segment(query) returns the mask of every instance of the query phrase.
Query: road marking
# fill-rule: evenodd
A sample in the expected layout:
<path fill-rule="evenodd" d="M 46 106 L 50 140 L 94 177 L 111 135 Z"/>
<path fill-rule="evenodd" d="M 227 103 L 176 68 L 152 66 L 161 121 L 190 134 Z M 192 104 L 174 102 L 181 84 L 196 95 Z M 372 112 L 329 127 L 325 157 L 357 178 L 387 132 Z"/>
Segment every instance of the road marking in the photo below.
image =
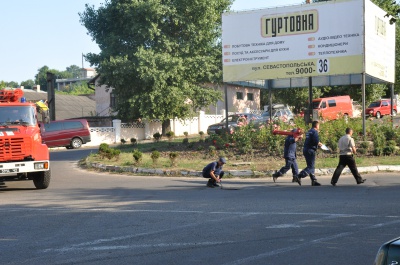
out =
<path fill-rule="evenodd" d="M 307 242 L 305 242 L 284 248 L 279 249 L 263 253 L 253 256 L 251 256 L 231 262 L 223 264 L 223 265 L 228 264 L 232 264 L 236 265 L 241 264 L 245 264 L 253 262 L 257 260 L 263 259 L 267 257 L 272 256 L 279 254 L 285 253 L 291 251 L 296 250 L 303 247 L 310 247 L 311 244 L 317 244 L 323 242 L 330 241 L 330 240 L 344 237 L 352 235 L 358 232 L 356 230 L 355 232 L 351 232 L 341 233 L 330 236 L 312 240 Z M 397 221 L 394 221 L 372 225 L 368 227 L 360 229 L 361 230 L 368 230 L 378 228 L 389 225 L 398 224 L 400 223 L 400 220 L 395 220 Z"/>

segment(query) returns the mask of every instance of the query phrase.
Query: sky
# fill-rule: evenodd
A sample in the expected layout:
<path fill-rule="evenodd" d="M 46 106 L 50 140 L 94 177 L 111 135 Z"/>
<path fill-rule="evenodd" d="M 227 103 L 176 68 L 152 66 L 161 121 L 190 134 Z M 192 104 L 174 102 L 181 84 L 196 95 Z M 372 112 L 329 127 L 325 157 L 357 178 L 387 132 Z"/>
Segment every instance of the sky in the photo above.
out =
<path fill-rule="evenodd" d="M 99 47 L 89 36 L 85 27 L 81 24 L 79 14 L 85 10 L 85 4 L 93 5 L 98 8 L 105 0 L 46 0 L 34 1 L 30 0 L 8 1 L 3 0 L 0 4 L 1 16 L 0 37 L 0 81 L 20 83 L 30 79 L 34 80 L 39 68 L 44 66 L 61 71 L 72 65 L 77 65 L 81 67 L 92 67 L 89 63 L 82 60 L 82 55 L 90 52 L 99 53 Z M 235 0 L 231 8 L 235 11 L 249 10 L 270 7 L 300 4 L 305 0 Z"/>

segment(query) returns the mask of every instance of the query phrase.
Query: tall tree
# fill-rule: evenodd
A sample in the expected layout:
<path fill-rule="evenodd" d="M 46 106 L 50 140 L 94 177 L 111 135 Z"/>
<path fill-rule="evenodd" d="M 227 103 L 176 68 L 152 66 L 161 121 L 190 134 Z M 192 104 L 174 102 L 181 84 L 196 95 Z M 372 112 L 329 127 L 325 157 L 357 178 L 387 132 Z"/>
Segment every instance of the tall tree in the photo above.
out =
<path fill-rule="evenodd" d="M 63 78 L 61 72 L 57 70 L 53 69 L 51 69 L 47 66 L 46 65 L 38 69 L 38 73 L 35 76 L 35 83 L 39 85 L 40 85 L 40 89 L 43 91 L 47 91 L 47 72 L 49 72 L 53 73 L 56 77 L 61 78 Z"/>
<path fill-rule="evenodd" d="M 32 89 L 35 84 L 35 82 L 31 79 L 21 82 L 21 86 L 24 86 L 25 89 Z"/>
<path fill-rule="evenodd" d="M 118 115 L 122 118 L 135 118 L 139 117 L 154 118 L 165 120 L 176 117 L 187 117 L 191 115 L 192 111 L 215 102 L 222 95 L 214 89 L 201 84 L 220 82 L 222 76 L 221 65 L 221 13 L 229 8 L 234 0 L 109 0 L 96 10 L 93 6 L 86 5 L 84 12 L 80 14 L 81 23 L 86 27 L 90 35 L 97 43 L 102 51 L 98 54 L 89 53 L 85 55 L 86 59 L 97 68 L 101 83 L 115 88 Z"/>

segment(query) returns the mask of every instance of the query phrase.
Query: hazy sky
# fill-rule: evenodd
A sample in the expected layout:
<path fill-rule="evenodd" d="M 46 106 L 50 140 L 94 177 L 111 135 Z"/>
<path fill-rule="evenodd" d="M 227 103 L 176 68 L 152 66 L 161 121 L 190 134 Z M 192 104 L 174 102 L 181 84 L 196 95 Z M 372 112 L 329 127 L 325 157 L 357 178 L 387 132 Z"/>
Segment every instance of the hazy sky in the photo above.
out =
<path fill-rule="evenodd" d="M 99 7 L 105 0 L 44 0 L 36 1 L 28 0 L 10 1 L 2 0 L 0 4 L 1 15 L 0 40 L 0 81 L 14 81 L 19 83 L 34 78 L 40 68 L 46 65 L 50 68 L 62 71 L 71 65 L 82 66 L 82 53 L 99 52 L 98 47 L 87 34 L 86 28 L 80 24 L 78 13 L 84 11 L 85 3 Z M 297 4 L 303 3 L 305 0 L 236 0 L 231 8 L 236 11 Z M 84 60 L 83 67 L 90 67 L 89 63 Z"/>

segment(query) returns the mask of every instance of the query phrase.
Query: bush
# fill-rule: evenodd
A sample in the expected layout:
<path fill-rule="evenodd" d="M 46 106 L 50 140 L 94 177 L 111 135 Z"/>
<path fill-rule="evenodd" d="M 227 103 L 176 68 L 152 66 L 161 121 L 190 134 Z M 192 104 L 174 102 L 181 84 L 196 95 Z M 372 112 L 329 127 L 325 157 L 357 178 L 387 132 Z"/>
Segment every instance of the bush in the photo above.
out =
<path fill-rule="evenodd" d="M 99 154 L 102 159 L 105 158 L 109 159 L 110 160 L 113 158 L 119 159 L 119 156 L 121 151 L 118 149 L 116 149 L 110 148 L 108 144 L 104 143 L 101 143 L 99 147 Z"/>
<path fill-rule="evenodd" d="M 139 164 L 141 162 L 143 154 L 140 150 L 136 149 L 134 149 L 132 154 L 135 161 L 135 164 Z"/>
<path fill-rule="evenodd" d="M 208 154 L 210 157 L 214 157 L 216 154 L 216 147 L 214 146 L 209 146 L 208 149 Z"/>
<path fill-rule="evenodd" d="M 370 147 L 370 142 L 364 141 L 360 143 L 360 148 L 362 148 L 366 150 L 368 150 Z"/>
<path fill-rule="evenodd" d="M 156 150 L 152 152 L 150 156 L 153 161 L 153 162 L 155 165 L 160 157 L 160 152 Z"/>
<path fill-rule="evenodd" d="M 188 137 L 188 132 L 185 131 L 184 134 L 185 137 Z"/>
<path fill-rule="evenodd" d="M 137 139 L 135 138 L 130 138 L 130 141 L 132 145 L 138 144 L 137 143 Z"/>
<path fill-rule="evenodd" d="M 170 154 L 169 152 L 169 156 L 171 163 L 171 165 L 174 166 L 176 165 L 176 158 L 178 157 L 178 153 L 176 152 L 171 152 Z"/>
<path fill-rule="evenodd" d="M 201 139 L 205 138 L 204 137 L 204 133 L 205 132 L 201 131 L 199 133 Z"/>
<path fill-rule="evenodd" d="M 388 155 L 392 155 L 395 151 L 395 147 L 393 146 L 388 146 L 384 148 L 383 149 L 383 155 L 388 156 Z"/>
<path fill-rule="evenodd" d="M 127 142 L 125 139 L 121 139 L 121 143 L 124 144 Z"/>
<path fill-rule="evenodd" d="M 188 138 L 184 138 L 182 142 L 184 144 L 188 144 L 189 143 L 189 139 Z"/>
<path fill-rule="evenodd" d="M 157 132 L 153 134 L 153 137 L 156 142 L 159 142 L 161 140 L 162 136 L 159 132 Z"/>
<path fill-rule="evenodd" d="M 170 141 L 171 140 L 173 139 L 175 135 L 173 131 L 170 131 L 166 133 L 166 135 Z"/>

